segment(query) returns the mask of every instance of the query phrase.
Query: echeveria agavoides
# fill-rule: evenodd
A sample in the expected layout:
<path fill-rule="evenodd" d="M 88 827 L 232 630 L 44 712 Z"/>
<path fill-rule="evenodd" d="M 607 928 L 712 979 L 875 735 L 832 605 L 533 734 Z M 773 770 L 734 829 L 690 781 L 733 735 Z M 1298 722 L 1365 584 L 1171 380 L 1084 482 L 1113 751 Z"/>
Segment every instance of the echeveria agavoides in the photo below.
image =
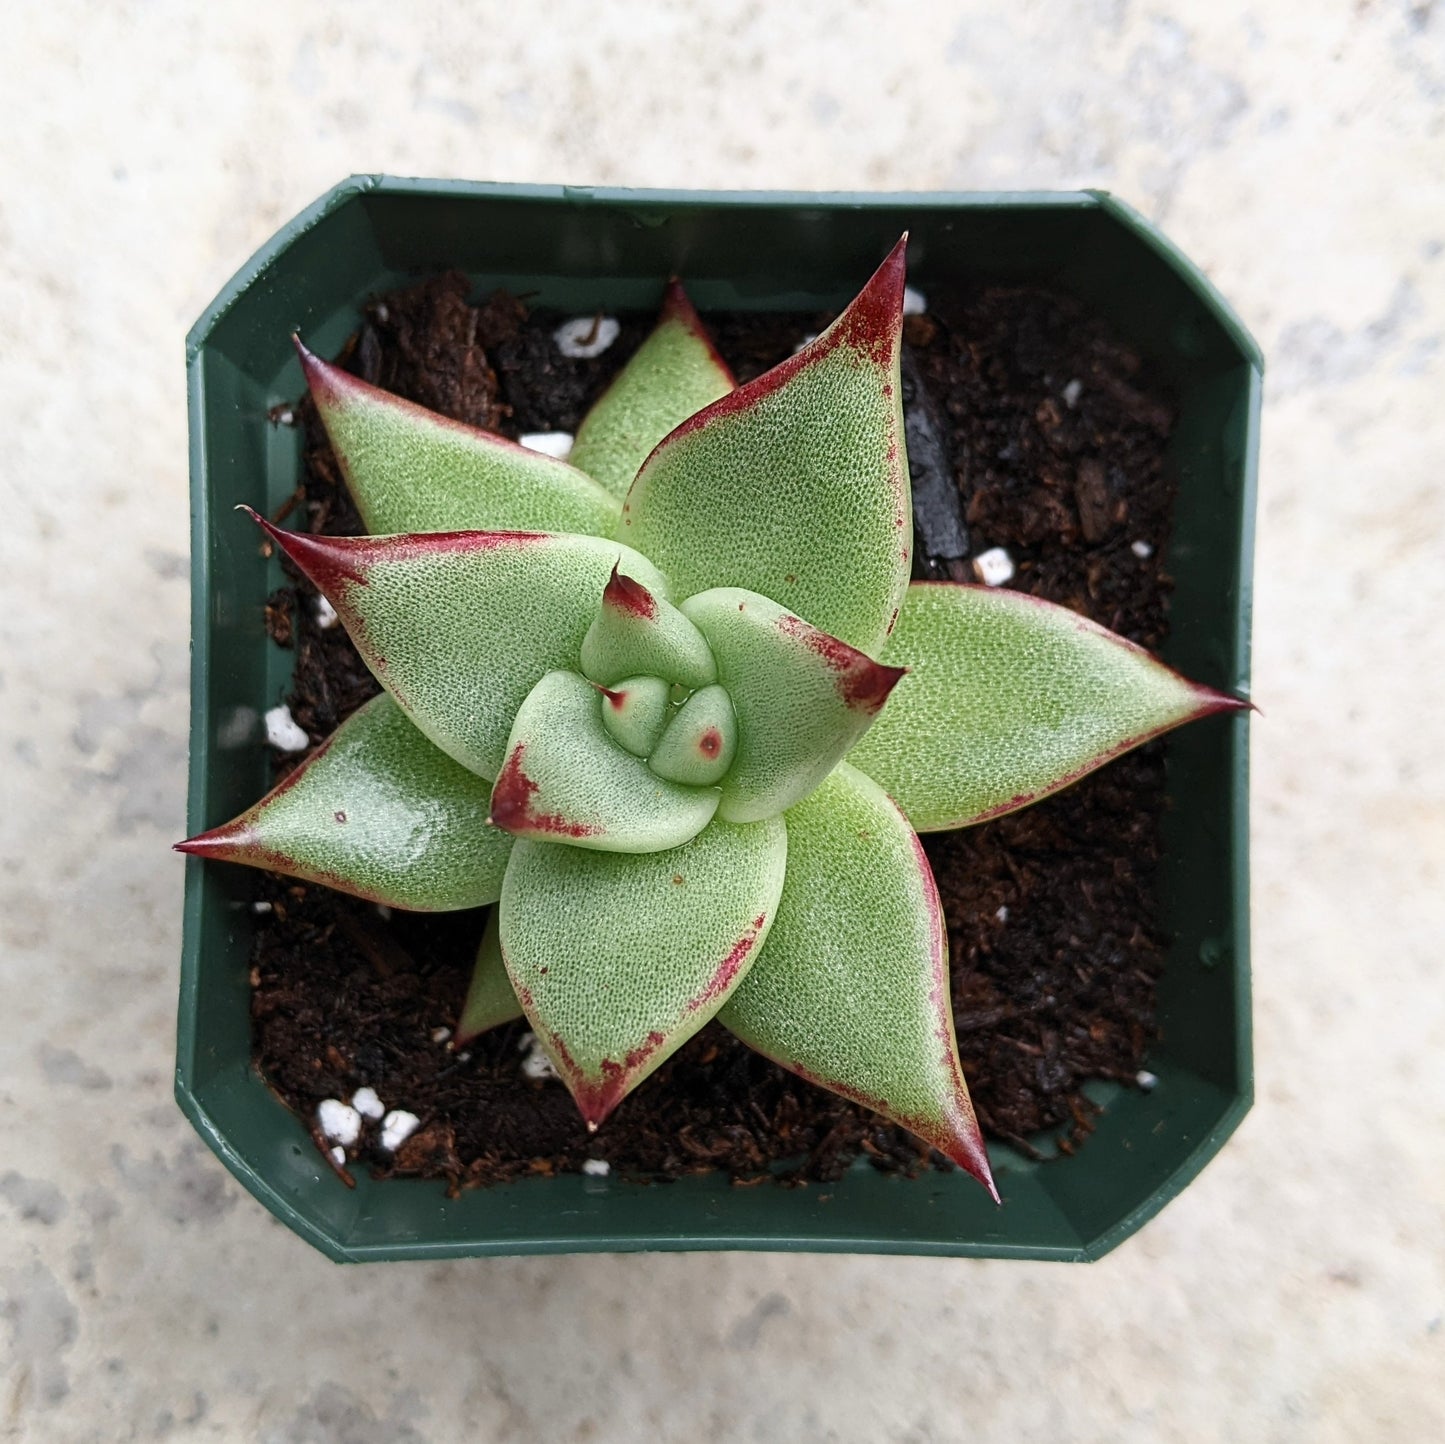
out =
<path fill-rule="evenodd" d="M 903 240 L 832 326 L 773 371 L 737 388 L 677 281 L 669 283 L 658 327 L 583 420 L 571 466 L 437 416 L 363 383 L 298 346 L 307 382 L 363 517 L 376 536 L 343 539 L 265 529 L 330 601 L 384 691 L 274 790 L 235 820 L 179 845 L 185 851 L 285 872 L 399 907 L 433 911 L 493 903 L 458 1034 L 467 1037 L 524 1013 L 591 1128 L 711 1017 L 783 1066 L 908 1128 L 996 1192 L 955 1047 L 945 928 L 918 831 L 965 825 L 1028 804 L 1166 729 L 1244 703 L 1184 679 L 1141 650 L 1069 611 L 1008 590 L 909 582 L 912 536 L 900 384 Z"/>

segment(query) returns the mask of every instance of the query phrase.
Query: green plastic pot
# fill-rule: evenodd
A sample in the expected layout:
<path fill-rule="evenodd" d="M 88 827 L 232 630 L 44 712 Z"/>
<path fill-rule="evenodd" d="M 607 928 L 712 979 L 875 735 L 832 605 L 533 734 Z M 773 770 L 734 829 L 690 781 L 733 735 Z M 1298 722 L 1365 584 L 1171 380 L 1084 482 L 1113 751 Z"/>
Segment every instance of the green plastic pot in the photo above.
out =
<path fill-rule="evenodd" d="M 841 305 L 903 229 L 911 231 L 911 277 L 921 289 L 956 276 L 1040 282 L 1076 293 L 1142 351 L 1176 392 L 1182 409 L 1169 456 L 1180 485 L 1175 535 L 1167 564 L 1176 581 L 1167 659 L 1190 676 L 1228 690 L 1247 691 L 1252 527 L 1262 361 L 1253 340 L 1193 264 L 1127 207 L 1103 193 L 877 195 L 665 192 L 516 186 L 356 177 L 338 186 L 279 232 L 225 287 L 187 338 L 193 525 L 193 659 L 189 830 L 198 831 L 248 806 L 269 784 L 259 715 L 284 694 L 289 657 L 266 640 L 261 604 L 281 577 L 230 509 L 240 501 L 274 510 L 295 488 L 300 463 L 297 433 L 268 424 L 268 410 L 304 389 L 289 338 L 299 328 L 322 354 L 341 346 L 365 297 L 441 267 L 463 268 L 481 289 L 503 286 L 576 311 L 651 307 L 661 277 L 680 272 L 700 308 L 813 310 Z M 1036 1164 L 1003 1147 L 992 1152 L 1003 1207 L 960 1173 L 900 1180 L 861 1164 L 829 1188 L 732 1188 L 721 1175 L 656 1186 L 575 1176 L 530 1180 L 448 1198 L 438 1183 L 360 1179 L 349 1191 L 324 1164 L 301 1122 L 273 1096 L 251 1066 L 248 975 L 252 930 L 244 871 L 187 860 L 176 1092 L 184 1112 L 233 1174 L 281 1221 L 335 1260 L 655 1249 L 753 1249 L 1095 1259 L 1136 1230 L 1192 1179 L 1234 1130 L 1252 1100 L 1248 962 L 1246 719 L 1187 729 L 1171 738 L 1162 920 L 1174 937 L 1159 995 L 1164 1040 L 1149 1062 L 1158 1086 L 1109 1096 L 1096 1133 L 1076 1156 Z"/>

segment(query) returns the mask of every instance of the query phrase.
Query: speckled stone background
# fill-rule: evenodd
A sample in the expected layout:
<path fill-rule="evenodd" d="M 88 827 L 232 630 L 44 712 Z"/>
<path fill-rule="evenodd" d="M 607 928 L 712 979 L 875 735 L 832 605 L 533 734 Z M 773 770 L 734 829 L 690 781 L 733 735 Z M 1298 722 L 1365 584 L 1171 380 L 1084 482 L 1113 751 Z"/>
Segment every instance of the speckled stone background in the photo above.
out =
<path fill-rule="evenodd" d="M 0 1434 L 25 1441 L 259 1440 L 266 1444 L 420 1444 L 449 1440 L 1349 1441 L 1445 1438 L 1445 1077 L 1441 950 L 1445 932 L 1445 506 L 1441 344 L 1445 321 L 1445 7 L 1428 0 L 966 0 L 956 3 L 413 4 L 101 4 L 7 5 L 0 48 L 0 544 L 4 647 L 0 654 L 0 920 L 4 1060 L 0 1088 Z M 343 174 L 358 171 L 649 185 L 925 188 L 1105 185 L 1159 220 L 1233 300 L 1270 357 L 1258 561 L 1255 835 L 1258 1106 L 1218 1161 L 1145 1232 L 1093 1267 L 759 1256 L 601 1257 L 342 1270 L 322 1261 L 245 1197 L 191 1133 L 169 1098 L 180 891 L 187 643 L 183 332 L 227 276 L 271 231 Z"/>

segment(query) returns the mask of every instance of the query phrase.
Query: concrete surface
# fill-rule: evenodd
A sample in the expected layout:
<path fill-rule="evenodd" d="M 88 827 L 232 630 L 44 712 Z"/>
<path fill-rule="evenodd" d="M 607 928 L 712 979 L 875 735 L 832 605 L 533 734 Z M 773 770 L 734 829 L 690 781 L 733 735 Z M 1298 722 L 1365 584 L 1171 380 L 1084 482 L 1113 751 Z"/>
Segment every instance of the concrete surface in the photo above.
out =
<path fill-rule="evenodd" d="M 0 56 L 0 405 L 4 645 L 0 683 L 4 1064 L 0 1079 L 0 1432 L 27 1441 L 258 1440 L 268 1444 L 409 1444 L 455 1440 L 1413 1440 L 1445 1437 L 1445 1079 L 1440 942 L 1445 922 L 1445 732 L 1441 341 L 1445 325 L 1445 8 L 1425 0 L 1061 0 L 1057 3 L 500 5 L 93 4 L 8 7 Z M 724 1256 L 518 1261 L 341 1271 L 312 1253 L 246 1199 L 183 1124 L 169 1091 L 179 914 L 186 674 L 186 488 L 181 335 L 223 280 L 276 226 L 346 172 L 672 185 L 908 188 L 1107 185 L 1160 220 L 1236 303 L 1271 358 L 1260 524 L 1255 793 L 1259 1106 L 1221 1158 L 1145 1232 L 1096 1267 Z"/>

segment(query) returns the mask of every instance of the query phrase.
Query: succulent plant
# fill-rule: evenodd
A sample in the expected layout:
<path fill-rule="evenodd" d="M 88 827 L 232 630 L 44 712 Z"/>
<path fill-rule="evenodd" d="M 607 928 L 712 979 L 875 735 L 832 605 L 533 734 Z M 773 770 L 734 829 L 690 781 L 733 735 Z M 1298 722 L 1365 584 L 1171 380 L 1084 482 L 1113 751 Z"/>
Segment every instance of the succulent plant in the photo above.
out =
<path fill-rule="evenodd" d="M 792 1071 L 901 1123 L 996 1192 L 956 1050 L 941 905 L 918 832 L 964 826 L 1028 804 L 1177 723 L 1245 704 L 1182 678 L 1145 652 L 1069 611 L 1012 591 L 911 581 L 912 524 L 899 373 L 904 241 L 825 332 L 759 379 L 738 388 L 677 281 L 668 286 L 659 323 L 584 420 L 569 464 L 442 418 L 368 385 L 298 346 L 308 385 L 370 537 L 295 534 L 255 519 L 328 599 L 384 689 L 267 796 L 232 821 L 178 845 L 189 853 L 270 868 L 405 909 L 456 909 L 494 903 L 459 1031 L 467 1037 L 524 1013 L 591 1128 L 714 1015 L 744 1042 Z"/>

